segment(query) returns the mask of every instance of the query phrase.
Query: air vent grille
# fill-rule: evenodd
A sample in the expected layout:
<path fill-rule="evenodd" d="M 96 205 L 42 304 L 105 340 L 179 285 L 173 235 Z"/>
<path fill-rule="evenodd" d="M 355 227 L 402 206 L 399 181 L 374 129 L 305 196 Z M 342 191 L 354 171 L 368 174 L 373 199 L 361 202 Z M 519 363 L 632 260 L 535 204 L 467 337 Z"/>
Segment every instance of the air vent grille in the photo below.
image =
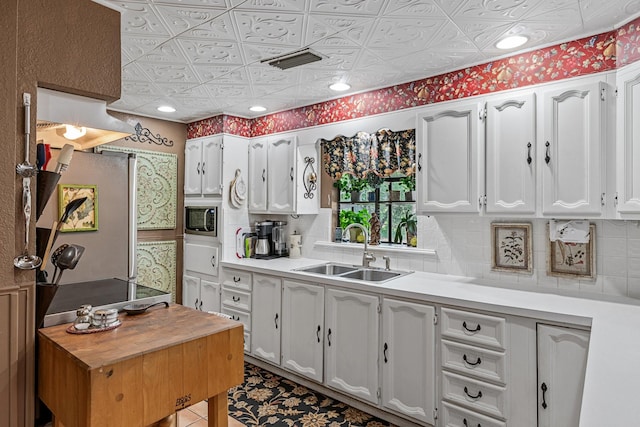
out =
<path fill-rule="evenodd" d="M 262 60 L 261 63 L 265 63 L 265 62 L 274 67 L 284 70 L 300 66 L 322 60 L 323 58 L 321 55 L 316 53 L 309 49 L 305 49 L 277 57 Z"/>

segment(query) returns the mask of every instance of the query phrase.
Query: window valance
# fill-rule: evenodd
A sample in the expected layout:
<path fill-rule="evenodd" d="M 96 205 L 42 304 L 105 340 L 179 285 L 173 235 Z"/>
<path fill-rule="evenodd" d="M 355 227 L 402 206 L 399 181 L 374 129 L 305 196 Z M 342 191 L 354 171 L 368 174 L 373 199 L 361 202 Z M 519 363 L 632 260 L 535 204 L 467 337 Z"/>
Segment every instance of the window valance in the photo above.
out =
<path fill-rule="evenodd" d="M 414 174 L 415 168 L 415 128 L 401 131 L 392 131 L 388 129 L 382 129 L 374 133 L 359 132 L 351 137 L 346 137 L 342 135 L 337 136 L 331 140 L 320 139 L 324 166 L 327 173 L 334 179 L 338 179 L 345 173 L 362 179 L 371 172 L 381 177 L 388 177 L 397 170 L 407 176 Z"/>

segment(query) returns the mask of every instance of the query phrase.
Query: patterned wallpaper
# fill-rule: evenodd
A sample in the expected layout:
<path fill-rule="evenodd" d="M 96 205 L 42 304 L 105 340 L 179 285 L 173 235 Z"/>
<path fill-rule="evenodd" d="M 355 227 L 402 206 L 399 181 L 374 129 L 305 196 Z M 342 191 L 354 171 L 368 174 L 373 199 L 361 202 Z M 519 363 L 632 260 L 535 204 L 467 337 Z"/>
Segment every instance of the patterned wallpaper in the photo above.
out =
<path fill-rule="evenodd" d="M 455 71 L 395 86 L 367 92 L 251 119 L 223 115 L 188 124 L 188 139 L 224 132 L 247 137 L 254 137 L 352 119 L 476 95 L 485 94 L 610 70 L 617 68 L 640 59 L 640 17 L 617 30 L 516 55 Z"/>

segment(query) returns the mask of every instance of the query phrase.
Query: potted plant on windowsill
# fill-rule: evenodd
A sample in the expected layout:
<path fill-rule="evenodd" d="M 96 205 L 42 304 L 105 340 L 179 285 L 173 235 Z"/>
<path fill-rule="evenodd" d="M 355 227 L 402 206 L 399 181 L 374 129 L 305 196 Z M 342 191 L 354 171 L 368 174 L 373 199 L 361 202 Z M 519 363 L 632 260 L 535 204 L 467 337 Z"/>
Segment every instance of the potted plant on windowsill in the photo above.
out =
<path fill-rule="evenodd" d="M 407 245 L 413 247 L 417 246 L 417 220 L 415 214 L 409 211 L 404 211 L 396 228 L 394 236 L 394 243 L 403 243 L 403 229 L 406 234 Z"/>
<path fill-rule="evenodd" d="M 350 224 L 357 223 L 362 225 L 369 230 L 369 222 L 371 218 L 369 211 L 365 209 L 361 209 L 360 211 L 356 212 L 349 210 L 340 210 L 340 226 L 344 231 Z M 352 227 L 354 228 L 349 229 L 350 235 L 349 241 L 353 242 L 364 243 L 364 236 L 360 228 Z"/>
<path fill-rule="evenodd" d="M 403 189 L 404 193 L 404 201 L 414 201 L 416 197 L 414 197 L 416 186 L 416 179 L 414 174 L 402 177 L 399 181 L 399 186 Z"/>
<path fill-rule="evenodd" d="M 379 188 L 383 181 L 383 178 L 372 172 L 369 172 L 366 177 L 367 185 L 368 197 L 368 201 L 372 202 L 376 200 L 375 198 L 376 190 Z"/>
<path fill-rule="evenodd" d="M 333 183 L 334 187 L 338 188 L 340 192 L 340 197 L 342 201 L 344 195 L 350 194 L 350 200 L 353 204 L 360 201 L 360 194 L 367 186 L 367 180 L 355 177 L 349 174 L 343 174 L 338 180 Z"/>

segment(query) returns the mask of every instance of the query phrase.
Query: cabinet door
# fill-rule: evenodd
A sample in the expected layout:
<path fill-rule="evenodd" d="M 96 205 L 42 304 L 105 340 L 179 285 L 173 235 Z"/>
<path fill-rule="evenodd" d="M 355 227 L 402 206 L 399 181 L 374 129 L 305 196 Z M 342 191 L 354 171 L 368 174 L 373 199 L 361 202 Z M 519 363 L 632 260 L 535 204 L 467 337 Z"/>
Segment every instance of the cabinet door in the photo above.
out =
<path fill-rule="evenodd" d="M 433 109 L 426 113 L 418 116 L 417 133 L 418 158 L 417 165 L 418 170 L 417 183 L 418 200 L 417 207 L 421 212 L 429 213 L 446 212 L 479 212 L 480 208 L 479 204 L 481 168 L 481 139 L 483 134 L 478 131 L 482 124 L 479 114 L 479 105 L 475 103 L 452 109 Z"/>
<path fill-rule="evenodd" d="M 430 424 L 434 424 L 435 392 L 435 328 L 434 323 L 435 307 L 384 298 L 382 313 L 382 404 L 386 407 Z"/>
<path fill-rule="evenodd" d="M 267 194 L 269 212 L 281 212 L 294 213 L 296 169 L 295 159 L 296 155 L 296 137 L 290 137 L 288 138 L 281 138 L 270 142 L 268 146 L 268 196 Z"/>
<path fill-rule="evenodd" d="M 602 169 L 606 153 L 604 151 L 603 122 L 605 87 L 603 83 L 594 83 L 589 85 L 580 85 L 544 93 L 544 132 L 538 156 L 542 166 L 542 181 L 543 201 L 542 211 L 543 215 L 568 214 L 600 215 L 602 211 L 603 185 L 603 174 Z"/>
<path fill-rule="evenodd" d="M 579 422 L 589 341 L 589 333 L 585 331 L 560 327 L 539 324 L 537 328 L 538 350 L 538 427 L 554 427 L 561 426 L 565 427 L 578 426 Z"/>
<path fill-rule="evenodd" d="M 254 282 L 253 293 L 253 298 L 256 302 L 252 306 L 252 322 L 253 326 L 251 344 L 251 353 L 255 356 L 261 358 L 278 365 L 280 364 L 281 308 L 281 296 L 282 288 L 281 279 L 274 277 L 254 274 L 253 278 Z"/>
<path fill-rule="evenodd" d="M 248 210 L 252 212 L 265 212 L 267 209 L 267 140 L 264 138 L 250 143 L 249 148 L 248 198 L 249 202 Z"/>
<path fill-rule="evenodd" d="M 201 310 L 207 312 L 211 311 L 218 312 L 220 311 L 221 300 L 220 295 L 220 284 L 218 283 L 202 279 L 200 282 L 200 286 Z"/>
<path fill-rule="evenodd" d="M 378 316 L 379 299 L 375 296 L 333 289 L 327 289 L 326 294 L 325 318 L 326 324 L 325 369 L 325 385 L 346 392 L 371 403 L 377 404 L 379 383 L 378 370 L 379 314 Z"/>
<path fill-rule="evenodd" d="M 536 209 L 535 180 L 535 94 L 530 93 L 501 98 L 487 103 L 486 142 L 486 213 L 505 213 L 534 214 Z"/>
<path fill-rule="evenodd" d="M 200 296 L 200 279 L 196 277 L 184 274 L 183 277 L 183 284 L 182 305 L 195 309 L 199 309 L 201 303 Z"/>
<path fill-rule="evenodd" d="M 202 149 L 201 140 L 198 139 L 194 140 L 187 140 L 185 146 L 185 172 L 184 191 L 185 195 L 200 195 L 202 190 L 201 177 L 201 151 Z"/>
<path fill-rule="evenodd" d="M 323 337 L 324 317 L 324 287 L 285 280 L 283 284 L 282 311 L 282 366 L 301 375 L 319 382 L 323 380 L 323 349 L 324 341 Z"/>
<path fill-rule="evenodd" d="M 617 77 L 618 96 L 617 101 L 617 141 L 616 152 L 618 207 L 618 212 L 625 214 L 631 213 L 636 214 L 640 213 L 640 121 L 636 120 L 640 112 L 640 63 L 636 63 L 618 72 Z"/>
<path fill-rule="evenodd" d="M 202 163 L 201 167 L 202 181 L 202 195 L 222 195 L 222 166 L 223 140 L 221 136 L 204 139 L 202 142 Z"/>
<path fill-rule="evenodd" d="M 218 256 L 218 246 L 206 245 L 191 243 L 185 243 L 184 248 L 184 269 L 209 275 L 218 276 L 218 265 L 219 261 Z"/>

